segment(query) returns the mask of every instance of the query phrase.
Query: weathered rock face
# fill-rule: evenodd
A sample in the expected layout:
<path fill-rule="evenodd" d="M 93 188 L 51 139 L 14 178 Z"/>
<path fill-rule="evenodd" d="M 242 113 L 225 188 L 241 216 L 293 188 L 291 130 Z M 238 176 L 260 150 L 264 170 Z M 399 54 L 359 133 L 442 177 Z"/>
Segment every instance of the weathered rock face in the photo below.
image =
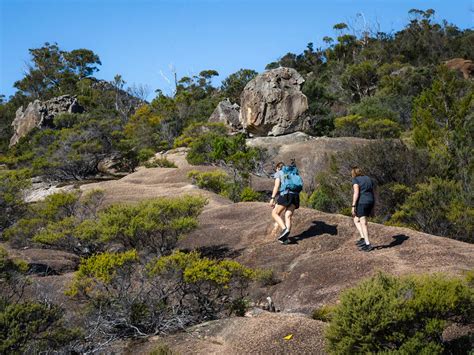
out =
<path fill-rule="evenodd" d="M 246 131 L 256 136 L 277 135 L 281 135 L 298 131 L 304 130 L 306 125 L 304 115 L 308 108 L 308 102 L 307 98 L 301 91 L 301 86 L 304 81 L 303 77 L 294 69 L 281 67 L 267 71 L 259 75 L 248 83 L 241 94 L 241 102 L 240 121 Z"/>
<path fill-rule="evenodd" d="M 83 112 L 83 108 L 79 104 L 75 97 L 68 95 L 64 95 L 42 102 L 39 100 L 29 103 L 25 110 L 21 106 L 16 112 L 16 116 L 12 124 L 14 128 L 14 134 L 11 138 L 10 143 L 10 147 L 16 144 L 23 137 L 36 127 L 38 128 L 52 126 L 52 122 L 55 116 L 61 113 L 79 113 Z"/>
<path fill-rule="evenodd" d="M 229 127 L 232 132 L 241 132 L 243 129 L 242 125 L 239 119 L 240 111 L 240 107 L 237 103 L 232 104 L 229 99 L 227 99 L 222 101 L 218 104 L 216 108 L 209 118 L 209 122 L 223 123 Z"/>
<path fill-rule="evenodd" d="M 472 77 L 474 73 L 474 64 L 472 60 L 468 60 L 461 58 L 455 58 L 445 62 L 445 64 L 448 68 L 460 71 L 465 79 L 468 79 Z"/>
<path fill-rule="evenodd" d="M 268 159 L 264 166 L 264 170 L 268 172 L 272 171 L 272 162 L 276 163 L 281 161 L 288 164 L 294 159 L 304 182 L 305 189 L 311 190 L 316 184 L 315 178 L 317 174 L 328 169 L 331 155 L 340 152 L 345 152 L 357 149 L 370 141 L 362 138 L 350 137 L 329 138 L 325 137 L 313 137 L 301 132 L 296 132 L 285 136 L 273 137 L 258 137 L 247 140 L 247 144 L 252 147 L 257 147 L 265 149 L 268 155 Z M 270 178 L 256 177 L 252 177 L 252 187 L 259 191 L 267 191 L 272 189 L 275 180 Z"/>

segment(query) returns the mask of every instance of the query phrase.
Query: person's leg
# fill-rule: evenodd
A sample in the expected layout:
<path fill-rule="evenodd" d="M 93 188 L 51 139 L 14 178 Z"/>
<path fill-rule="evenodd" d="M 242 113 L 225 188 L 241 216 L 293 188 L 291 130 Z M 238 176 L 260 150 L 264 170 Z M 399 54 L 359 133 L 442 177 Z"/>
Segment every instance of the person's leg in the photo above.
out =
<path fill-rule="evenodd" d="M 361 224 L 360 218 L 356 216 L 354 218 L 354 223 L 360 235 L 361 240 L 362 239 L 365 239 Z"/>
<path fill-rule="evenodd" d="M 285 223 L 288 230 L 291 230 L 291 226 L 292 218 L 295 208 L 295 206 L 293 205 L 291 205 L 286 209 L 285 214 Z"/>
<path fill-rule="evenodd" d="M 364 217 L 360 217 L 360 224 L 364 240 L 365 240 L 365 244 L 368 245 L 370 244 L 368 233 L 368 226 L 367 219 L 364 215 Z"/>
<path fill-rule="evenodd" d="M 283 231 L 286 227 L 286 226 L 283 220 L 280 215 L 286 208 L 285 206 L 280 205 L 276 204 L 272 211 L 272 216 L 275 221 L 280 227 Z"/>

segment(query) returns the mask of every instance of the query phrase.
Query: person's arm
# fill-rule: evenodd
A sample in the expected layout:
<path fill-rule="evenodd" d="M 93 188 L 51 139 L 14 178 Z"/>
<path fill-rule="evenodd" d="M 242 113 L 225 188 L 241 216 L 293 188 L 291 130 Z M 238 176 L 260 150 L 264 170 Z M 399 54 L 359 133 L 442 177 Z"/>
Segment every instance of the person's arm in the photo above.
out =
<path fill-rule="evenodd" d="M 275 201 L 277 194 L 279 190 L 280 184 L 280 178 L 276 178 L 275 181 L 274 187 L 272 193 L 272 197 L 270 201 L 270 205 L 273 207 L 275 205 Z"/>
<path fill-rule="evenodd" d="M 359 198 L 359 192 L 360 188 L 358 184 L 354 184 L 353 187 L 353 192 L 352 205 L 352 209 L 351 211 L 353 216 L 355 216 L 355 210 L 358 198 Z"/>

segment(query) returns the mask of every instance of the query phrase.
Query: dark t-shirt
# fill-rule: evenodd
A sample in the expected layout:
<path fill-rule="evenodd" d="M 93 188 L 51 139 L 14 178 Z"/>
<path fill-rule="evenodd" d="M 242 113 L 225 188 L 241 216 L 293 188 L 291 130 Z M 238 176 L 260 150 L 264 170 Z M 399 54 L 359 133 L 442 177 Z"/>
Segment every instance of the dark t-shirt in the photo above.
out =
<path fill-rule="evenodd" d="M 358 176 L 352 179 L 352 184 L 354 185 L 355 184 L 359 185 L 359 193 L 358 204 L 369 204 L 374 203 L 374 184 L 372 180 L 367 176 Z"/>

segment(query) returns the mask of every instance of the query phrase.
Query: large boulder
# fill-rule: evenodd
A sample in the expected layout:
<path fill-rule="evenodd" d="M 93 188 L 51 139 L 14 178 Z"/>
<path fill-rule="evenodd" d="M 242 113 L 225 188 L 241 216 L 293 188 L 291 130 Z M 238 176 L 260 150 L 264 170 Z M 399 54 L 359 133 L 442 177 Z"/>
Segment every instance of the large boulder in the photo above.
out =
<path fill-rule="evenodd" d="M 16 112 L 16 116 L 12 124 L 14 129 L 14 133 L 10 141 L 10 147 L 16 144 L 22 137 L 26 136 L 29 132 L 35 128 L 49 127 L 53 126 L 53 120 L 58 114 L 65 113 L 79 113 L 83 112 L 83 107 L 80 105 L 75 97 L 68 95 L 64 95 L 45 101 L 36 100 L 33 102 L 29 103 L 24 111 L 22 105 Z"/>
<path fill-rule="evenodd" d="M 245 130 L 255 136 L 262 136 L 271 135 L 276 136 L 304 130 L 306 127 L 306 118 L 304 115 L 308 108 L 308 102 L 307 98 L 301 91 L 301 86 L 304 81 L 303 77 L 295 70 L 291 68 L 281 67 L 267 71 L 253 79 L 246 85 L 241 95 L 241 100 L 240 121 Z"/>
<path fill-rule="evenodd" d="M 242 125 L 239 119 L 240 111 L 240 107 L 237 103 L 232 104 L 229 99 L 225 99 L 219 103 L 209 118 L 209 122 L 223 123 L 233 132 L 241 132 L 243 129 Z"/>
<path fill-rule="evenodd" d="M 445 62 L 445 64 L 449 69 L 456 70 L 462 73 L 464 78 L 468 79 L 472 77 L 474 72 L 474 63 L 470 60 L 465 59 L 461 58 L 455 58 Z"/>

